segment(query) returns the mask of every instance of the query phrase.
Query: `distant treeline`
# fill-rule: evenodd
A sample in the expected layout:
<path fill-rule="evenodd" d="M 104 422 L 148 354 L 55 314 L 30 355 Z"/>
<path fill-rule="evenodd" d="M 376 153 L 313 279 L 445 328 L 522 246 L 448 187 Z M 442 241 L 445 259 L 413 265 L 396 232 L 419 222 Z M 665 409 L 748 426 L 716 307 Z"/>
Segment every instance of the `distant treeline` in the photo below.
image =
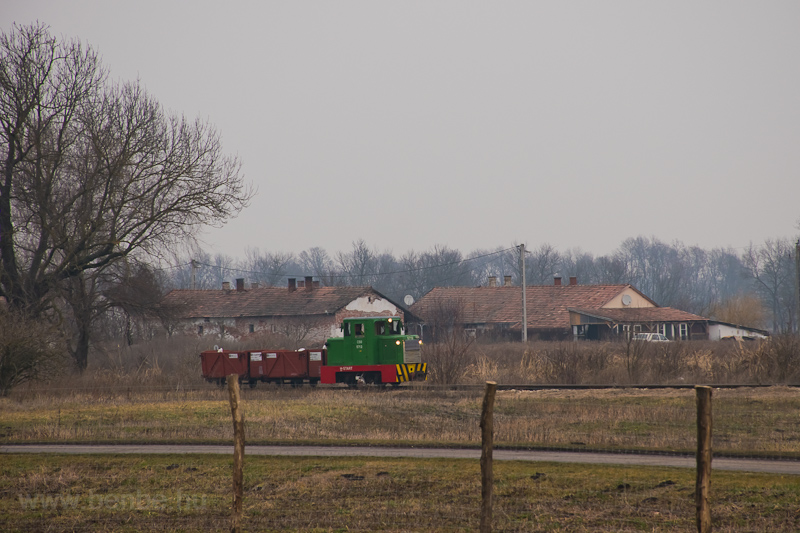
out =
<path fill-rule="evenodd" d="M 673 307 L 718 320 L 783 332 L 795 330 L 797 282 L 795 263 L 795 241 L 770 239 L 742 250 L 723 248 L 706 249 L 639 236 L 627 239 L 612 254 L 597 256 L 579 249 L 561 251 L 547 243 L 526 251 L 525 266 L 527 285 L 551 285 L 556 277 L 577 277 L 578 284 L 631 284 L 660 305 Z M 205 289 L 221 288 L 223 282 L 243 278 L 247 286 L 285 286 L 288 278 L 312 276 L 323 285 L 350 285 L 371 286 L 396 302 L 402 302 L 407 294 L 417 299 L 436 286 L 486 286 L 489 276 L 495 276 L 501 285 L 507 275 L 515 286 L 521 279 L 519 247 L 474 250 L 466 254 L 442 244 L 422 252 L 410 251 L 399 257 L 358 240 L 354 242 L 351 250 L 330 255 L 323 248 L 315 247 L 298 253 L 263 252 L 256 248 L 246 250 L 244 259 L 219 254 L 213 256 L 199 249 L 176 261 L 177 266 L 164 272 L 163 289 L 190 288 Z"/>

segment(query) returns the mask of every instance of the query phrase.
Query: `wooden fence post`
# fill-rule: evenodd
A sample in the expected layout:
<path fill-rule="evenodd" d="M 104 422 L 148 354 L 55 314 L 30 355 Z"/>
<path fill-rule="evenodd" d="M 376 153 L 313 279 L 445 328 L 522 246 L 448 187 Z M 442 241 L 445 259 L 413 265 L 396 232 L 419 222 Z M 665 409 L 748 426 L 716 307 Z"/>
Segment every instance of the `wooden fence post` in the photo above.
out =
<path fill-rule="evenodd" d="M 486 382 L 486 388 L 483 402 L 480 426 L 482 431 L 482 451 L 480 460 L 482 488 L 482 499 L 480 525 L 480 533 L 487 533 L 491 531 L 492 525 L 493 481 L 493 467 L 492 463 L 493 445 L 493 406 L 497 383 L 493 382 Z"/>
<path fill-rule="evenodd" d="M 697 473 L 695 494 L 696 498 L 696 515 L 697 529 L 699 533 L 707 533 L 711 531 L 711 517 L 708 499 L 709 495 L 712 455 L 712 408 L 711 404 L 712 388 L 705 386 L 695 386 L 697 403 L 697 433 L 698 437 L 697 458 Z"/>
<path fill-rule="evenodd" d="M 243 418 L 239 405 L 240 399 L 239 376 L 236 374 L 231 374 L 225 379 L 227 380 L 234 432 L 233 498 L 233 502 L 231 522 L 231 533 L 238 533 L 240 530 L 240 523 L 242 514 L 243 502 L 243 472 L 244 442 L 245 440 Z"/>

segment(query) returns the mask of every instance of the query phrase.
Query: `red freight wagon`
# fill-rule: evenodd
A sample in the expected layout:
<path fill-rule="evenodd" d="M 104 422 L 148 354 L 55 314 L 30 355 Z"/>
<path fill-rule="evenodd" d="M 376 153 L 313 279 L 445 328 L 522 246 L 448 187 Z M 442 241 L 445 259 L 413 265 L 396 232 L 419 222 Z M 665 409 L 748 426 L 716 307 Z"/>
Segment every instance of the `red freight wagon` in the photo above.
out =
<path fill-rule="evenodd" d="M 212 350 L 210 351 L 205 351 L 200 354 L 203 377 L 210 382 L 215 382 L 219 384 L 223 384 L 227 375 L 234 374 L 238 374 L 242 380 L 248 378 L 248 360 L 247 353 L 243 352 L 223 350 Z"/>
<path fill-rule="evenodd" d="M 312 386 L 319 382 L 321 368 L 325 359 L 323 350 L 300 350 L 296 351 L 285 350 L 249 351 L 249 374 L 251 387 L 257 381 L 283 383 L 287 381 L 293 385 L 301 385 L 306 378 Z"/>

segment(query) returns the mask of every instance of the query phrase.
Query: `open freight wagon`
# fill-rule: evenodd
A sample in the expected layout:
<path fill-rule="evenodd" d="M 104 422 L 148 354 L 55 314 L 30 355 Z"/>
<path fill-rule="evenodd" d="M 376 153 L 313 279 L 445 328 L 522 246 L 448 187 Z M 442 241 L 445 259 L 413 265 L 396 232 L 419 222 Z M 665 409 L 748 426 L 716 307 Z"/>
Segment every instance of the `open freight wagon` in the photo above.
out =
<path fill-rule="evenodd" d="M 224 384 L 228 375 L 238 374 L 240 383 L 248 383 L 253 388 L 259 382 L 283 384 L 288 383 L 294 386 L 302 385 L 305 381 L 314 387 L 320 380 L 321 368 L 325 363 L 325 350 L 306 350 L 302 349 L 296 351 L 284 350 L 233 351 L 225 350 L 215 350 L 205 351 L 200 354 L 203 377 L 210 383 Z"/>
<path fill-rule="evenodd" d="M 295 386 L 307 382 L 313 386 L 320 382 L 326 384 L 345 384 L 351 388 L 363 384 L 384 386 L 388 384 L 398 386 L 404 382 L 427 380 L 428 366 L 422 362 L 421 348 L 422 344 L 418 336 L 406 334 L 402 323 L 397 317 L 351 317 L 343 320 L 341 337 L 328 338 L 323 349 L 315 350 L 278 350 L 232 351 L 218 349 L 201 353 L 203 377 L 210 382 L 223 383 L 227 375 L 238 374 L 240 382 L 248 382 L 253 387 L 258 382 L 290 383 Z"/>

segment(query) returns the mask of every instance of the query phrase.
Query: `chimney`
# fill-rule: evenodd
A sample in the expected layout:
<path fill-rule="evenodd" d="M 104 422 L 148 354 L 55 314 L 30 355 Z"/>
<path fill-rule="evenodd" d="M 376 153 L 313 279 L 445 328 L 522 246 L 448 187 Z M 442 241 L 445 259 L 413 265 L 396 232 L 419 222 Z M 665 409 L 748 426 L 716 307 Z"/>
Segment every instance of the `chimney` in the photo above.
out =
<path fill-rule="evenodd" d="M 231 289 L 231 285 L 229 281 L 223 281 L 222 286 L 223 290 L 228 291 Z"/>
<path fill-rule="evenodd" d="M 512 276 L 508 275 L 505 275 L 504 278 L 504 286 L 511 286 L 512 284 Z"/>
<path fill-rule="evenodd" d="M 491 287 L 496 287 L 496 281 L 498 279 L 494 276 L 489 276 L 488 281 L 488 286 Z"/>
<path fill-rule="evenodd" d="M 571 286 L 575 286 L 578 284 L 577 281 L 577 276 L 570 276 L 569 281 L 569 285 Z"/>
<path fill-rule="evenodd" d="M 244 278 L 237 278 L 236 281 L 236 291 L 238 292 L 242 292 L 245 290 L 244 287 Z"/>
<path fill-rule="evenodd" d="M 306 291 L 311 291 L 313 288 L 313 277 L 311 276 L 305 276 L 305 287 Z"/>
<path fill-rule="evenodd" d="M 297 287 L 296 286 L 296 278 L 288 278 L 288 291 L 291 292 L 295 292 Z"/>
<path fill-rule="evenodd" d="M 557 286 L 561 286 L 562 284 L 562 278 L 559 276 L 555 276 L 554 279 L 554 285 Z"/>

